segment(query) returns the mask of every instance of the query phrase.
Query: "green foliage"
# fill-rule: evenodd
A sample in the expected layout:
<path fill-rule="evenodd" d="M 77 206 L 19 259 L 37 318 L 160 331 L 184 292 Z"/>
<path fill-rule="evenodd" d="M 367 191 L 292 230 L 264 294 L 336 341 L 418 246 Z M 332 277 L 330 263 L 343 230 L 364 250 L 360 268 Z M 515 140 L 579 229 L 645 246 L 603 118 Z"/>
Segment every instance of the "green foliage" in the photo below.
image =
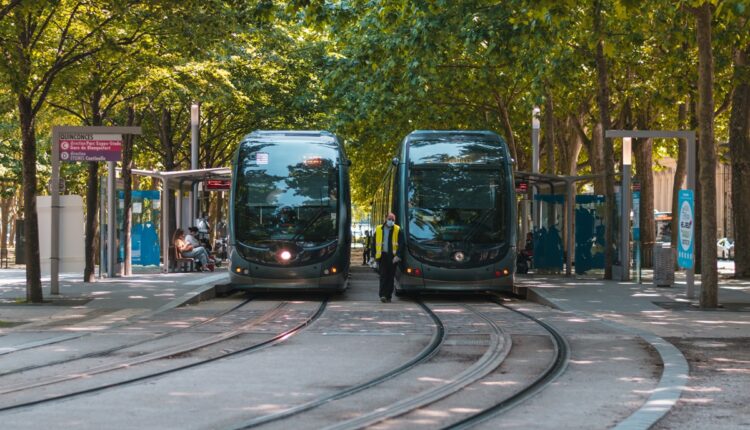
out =
<path fill-rule="evenodd" d="M 36 124 L 40 137 L 40 184 L 45 176 L 45 146 L 50 127 L 57 124 L 90 124 L 98 117 L 102 124 L 124 124 L 126 107 L 133 106 L 145 133 L 136 140 L 135 165 L 144 168 L 164 168 L 169 154 L 162 141 L 164 112 L 169 114 L 174 167 L 189 166 L 189 109 L 192 102 L 201 102 L 201 166 L 226 166 L 239 139 L 251 130 L 281 128 L 331 129 L 342 136 L 353 164 L 354 198 L 360 209 L 366 207 L 401 139 L 414 129 L 474 128 L 495 130 L 516 142 L 519 168 L 528 168 L 530 148 L 530 113 L 533 106 L 543 106 L 546 93 L 554 100 L 556 118 L 562 123 L 570 114 L 580 117 L 585 134 L 590 138 L 597 118 L 595 49 L 599 36 L 594 32 L 591 4 L 571 0 L 435 1 L 397 0 L 379 3 L 370 0 L 296 1 L 182 0 L 103 2 L 64 0 L 21 2 L 14 6 L 40 23 L 50 16 L 49 26 L 28 53 L 32 62 L 23 67 L 16 52 L 18 22 L 13 13 L 0 17 L 0 40 L 5 48 L 0 66 L 0 113 L 4 126 L 0 128 L 0 173 L 20 175 L 20 143 L 15 110 L 19 91 L 33 95 L 36 104 L 49 90 L 48 104 L 35 105 L 41 114 Z M 621 127 L 632 126 L 638 114 L 647 116 L 649 128 L 677 129 L 677 104 L 689 101 L 697 79 L 694 19 L 688 11 L 704 1 L 602 0 L 604 50 L 609 69 L 613 121 Z M 750 15 L 747 0 L 714 1 L 715 86 L 717 107 L 732 90 L 732 48 L 748 43 L 747 19 Z M 727 114 L 717 116 L 717 141 L 726 140 Z M 654 151 L 675 155 L 674 142 L 656 142 Z M 78 165 L 66 165 L 66 177 L 83 176 Z M 90 110 L 93 94 L 101 96 L 99 115 Z M 82 191 L 83 182 L 73 178 L 68 188 Z M 590 155 L 584 149 L 578 162 L 588 164 Z M 46 80 L 48 70 L 55 70 L 56 78 Z"/>

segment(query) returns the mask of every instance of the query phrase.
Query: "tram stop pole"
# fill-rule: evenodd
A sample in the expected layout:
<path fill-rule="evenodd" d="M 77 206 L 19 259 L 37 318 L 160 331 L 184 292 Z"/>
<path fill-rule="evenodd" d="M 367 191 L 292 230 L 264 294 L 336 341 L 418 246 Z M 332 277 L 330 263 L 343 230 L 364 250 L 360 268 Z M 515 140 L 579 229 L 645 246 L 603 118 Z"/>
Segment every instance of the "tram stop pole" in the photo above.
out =
<path fill-rule="evenodd" d="M 532 173 L 537 175 L 540 171 L 540 149 L 539 145 L 540 127 L 540 121 L 539 117 L 540 113 L 540 108 L 535 106 L 532 111 L 532 133 L 531 137 L 532 141 Z M 537 189 L 536 185 L 532 185 L 532 221 L 533 227 L 538 227 L 540 223 L 540 203 L 533 198 L 537 193 Z"/>
<path fill-rule="evenodd" d="M 114 163 L 121 159 L 121 147 L 122 135 L 128 134 L 135 135 L 141 135 L 141 127 L 128 126 L 124 127 L 92 126 L 52 126 L 52 167 L 50 187 L 51 199 L 50 262 L 50 287 L 52 295 L 59 295 L 60 247 L 60 191 L 59 187 L 61 161 L 71 162 L 86 161 L 108 161 L 108 213 L 109 217 L 108 234 L 108 273 L 110 277 L 114 277 L 114 259 L 116 248 L 114 242 L 115 225 L 114 184 Z M 65 144 L 65 148 L 61 148 L 61 141 Z"/>
<path fill-rule="evenodd" d="M 687 179 L 686 188 L 690 190 L 695 190 L 696 164 L 696 158 L 695 131 L 689 130 L 664 131 L 650 130 L 605 130 L 605 138 L 648 138 L 671 139 L 685 139 L 687 143 Z M 695 271 L 694 267 L 686 269 L 686 278 L 687 284 L 686 295 L 688 299 L 694 299 L 696 294 L 695 289 Z M 623 233 L 622 242 L 624 248 L 628 244 Z M 674 214 L 678 208 L 672 208 L 674 224 L 675 218 Z M 628 203 L 629 205 L 630 196 L 628 191 Z M 673 248 L 679 244 L 672 244 Z M 622 202 L 625 203 L 625 198 Z"/>
<path fill-rule="evenodd" d="M 632 142 L 632 138 L 625 136 L 622 140 L 622 180 L 621 203 L 622 210 L 621 219 L 621 252 L 620 256 L 622 272 L 621 277 L 621 281 L 630 281 L 630 227 L 631 197 L 631 190 Z"/>

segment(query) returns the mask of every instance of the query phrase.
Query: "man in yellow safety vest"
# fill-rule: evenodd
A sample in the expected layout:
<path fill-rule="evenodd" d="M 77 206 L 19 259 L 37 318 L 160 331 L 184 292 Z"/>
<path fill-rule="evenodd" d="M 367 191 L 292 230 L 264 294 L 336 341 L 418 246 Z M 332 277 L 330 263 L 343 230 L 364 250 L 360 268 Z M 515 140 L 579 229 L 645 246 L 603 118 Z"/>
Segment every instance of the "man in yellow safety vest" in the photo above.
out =
<path fill-rule="evenodd" d="M 403 247 L 403 235 L 399 226 L 395 224 L 395 214 L 389 213 L 384 224 L 377 226 L 375 232 L 375 258 L 378 263 L 380 278 L 379 294 L 381 302 L 390 302 L 394 287 L 394 278 L 396 266 L 402 259 Z"/>

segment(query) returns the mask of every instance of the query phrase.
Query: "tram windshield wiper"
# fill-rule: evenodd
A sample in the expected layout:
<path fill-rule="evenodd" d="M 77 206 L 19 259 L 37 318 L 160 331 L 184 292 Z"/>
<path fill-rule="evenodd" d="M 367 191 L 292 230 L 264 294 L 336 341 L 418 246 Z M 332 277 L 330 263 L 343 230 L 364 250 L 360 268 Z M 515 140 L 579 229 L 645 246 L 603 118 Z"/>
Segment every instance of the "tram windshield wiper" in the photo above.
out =
<path fill-rule="evenodd" d="M 324 207 L 319 210 L 307 224 L 290 239 L 291 242 L 295 242 L 315 224 L 330 208 Z"/>
<path fill-rule="evenodd" d="M 461 239 L 465 242 L 469 242 L 478 232 L 483 225 L 484 222 L 488 219 L 490 215 L 494 214 L 496 211 L 496 207 L 490 208 L 478 218 L 476 223 L 466 235 Z"/>

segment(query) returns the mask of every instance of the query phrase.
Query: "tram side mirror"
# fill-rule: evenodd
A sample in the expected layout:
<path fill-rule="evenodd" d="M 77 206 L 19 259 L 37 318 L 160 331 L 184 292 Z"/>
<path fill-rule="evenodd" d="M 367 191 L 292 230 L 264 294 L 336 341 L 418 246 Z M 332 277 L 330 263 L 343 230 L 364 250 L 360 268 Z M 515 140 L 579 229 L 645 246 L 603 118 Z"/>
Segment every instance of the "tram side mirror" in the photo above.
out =
<path fill-rule="evenodd" d="M 352 164 L 352 161 L 349 159 L 346 160 L 346 165 L 349 166 L 353 165 Z"/>
<path fill-rule="evenodd" d="M 392 160 L 392 164 L 395 166 L 398 166 L 399 162 L 399 158 L 398 157 L 394 157 Z"/>

